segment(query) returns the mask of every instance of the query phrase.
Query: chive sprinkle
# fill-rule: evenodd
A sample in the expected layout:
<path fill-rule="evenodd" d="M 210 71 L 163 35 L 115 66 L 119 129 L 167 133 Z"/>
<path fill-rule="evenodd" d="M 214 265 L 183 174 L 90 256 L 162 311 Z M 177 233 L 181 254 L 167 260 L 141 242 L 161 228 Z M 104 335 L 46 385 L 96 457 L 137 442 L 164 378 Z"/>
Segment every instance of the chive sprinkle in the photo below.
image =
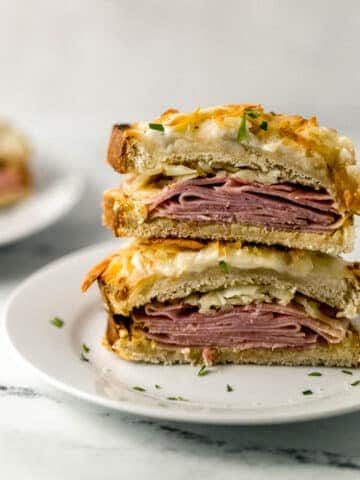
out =
<path fill-rule="evenodd" d="M 271 111 L 270 110 L 270 114 L 273 116 L 277 115 L 276 114 L 275 112 Z"/>
<path fill-rule="evenodd" d="M 84 352 L 81 352 L 80 357 L 81 360 L 85 362 L 89 362 L 89 359 L 82 353 Z"/>
<path fill-rule="evenodd" d="M 233 388 L 230 384 L 227 384 L 227 388 L 226 386 L 227 392 L 233 392 L 234 389 Z"/>
<path fill-rule="evenodd" d="M 202 365 L 197 375 L 200 376 L 205 376 L 210 373 L 210 369 L 209 371 L 206 367 L 206 365 Z"/>
<path fill-rule="evenodd" d="M 313 394 L 312 390 L 306 390 L 301 393 L 306 396 L 308 395 L 312 395 Z"/>
<path fill-rule="evenodd" d="M 240 125 L 237 134 L 237 142 L 240 143 L 247 138 L 247 134 L 246 121 L 248 117 L 253 118 L 257 118 L 259 117 L 259 113 L 255 111 L 251 110 L 245 110 L 242 116 Z M 266 131 L 267 127 L 267 122 L 262 122 L 262 124 L 266 123 L 266 128 L 264 128 Z"/>
<path fill-rule="evenodd" d="M 351 383 L 351 386 L 358 386 L 360 384 L 360 380 L 356 380 L 355 382 Z"/>
<path fill-rule="evenodd" d="M 51 321 L 50 319 L 50 324 L 58 328 L 62 328 L 63 327 L 65 322 L 60 318 L 58 317 L 54 317 Z"/>
<path fill-rule="evenodd" d="M 90 348 L 84 343 L 82 344 L 82 348 L 85 353 L 89 353 L 90 352 Z"/>
<path fill-rule="evenodd" d="M 155 384 L 155 388 L 157 389 L 161 389 L 161 386 L 157 384 Z"/>
<path fill-rule="evenodd" d="M 247 136 L 246 121 L 247 116 L 248 112 L 244 111 L 238 131 L 237 136 L 237 142 L 240 143 L 244 140 L 245 140 Z"/>
<path fill-rule="evenodd" d="M 181 396 L 175 396 L 177 397 L 171 396 L 173 397 L 167 397 L 168 400 L 175 401 L 188 401 L 188 400 Z"/>
<path fill-rule="evenodd" d="M 268 127 L 268 123 L 266 121 L 263 121 L 262 123 L 261 121 L 260 128 L 261 129 L 263 130 L 266 131 Z"/>
<path fill-rule="evenodd" d="M 227 263 L 223 260 L 222 259 L 219 263 L 219 266 L 221 270 L 225 273 L 228 273 L 229 272 Z"/>
<path fill-rule="evenodd" d="M 144 388 L 139 386 L 135 386 L 134 385 L 133 390 L 141 392 L 145 392 L 147 390 Z"/>
<path fill-rule="evenodd" d="M 353 372 L 352 372 L 348 370 L 341 370 L 342 373 L 349 375 L 353 375 Z"/>
<path fill-rule="evenodd" d="M 153 130 L 158 130 L 156 131 L 164 132 L 164 130 L 165 130 L 163 125 L 161 124 L 153 123 L 149 123 L 149 128 Z"/>
<path fill-rule="evenodd" d="M 318 377 L 322 376 L 322 373 L 318 372 L 312 372 L 308 374 L 308 376 L 313 377 Z"/>

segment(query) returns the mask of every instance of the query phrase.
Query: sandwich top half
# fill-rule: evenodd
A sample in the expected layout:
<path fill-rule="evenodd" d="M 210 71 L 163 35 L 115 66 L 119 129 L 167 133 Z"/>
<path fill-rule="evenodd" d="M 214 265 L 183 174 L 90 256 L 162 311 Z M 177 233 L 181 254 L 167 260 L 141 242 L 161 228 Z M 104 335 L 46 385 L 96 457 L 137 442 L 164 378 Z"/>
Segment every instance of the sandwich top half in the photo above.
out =
<path fill-rule="evenodd" d="M 284 245 L 288 247 L 322 251 L 335 254 L 351 250 L 353 245 L 353 215 L 360 211 L 360 171 L 357 166 L 352 142 L 332 129 L 319 126 L 316 119 L 265 112 L 261 105 L 223 105 L 186 114 L 170 109 L 154 121 L 114 126 L 109 144 L 108 161 L 118 172 L 128 174 L 121 187 L 108 190 L 104 195 L 104 220 L 117 236 L 140 236 L 144 238 L 157 238 L 161 237 L 234 240 Z"/>
<path fill-rule="evenodd" d="M 359 331 L 355 319 L 360 309 L 360 272 L 358 264 L 350 264 L 337 257 L 315 252 L 268 247 L 244 246 L 237 242 L 203 242 L 171 239 L 133 242 L 107 258 L 88 273 L 83 285 L 84 291 L 97 279 L 109 317 L 106 342 L 116 354 L 124 358 L 137 361 L 177 363 L 264 363 L 300 365 L 356 366 L 360 357 Z"/>
<path fill-rule="evenodd" d="M 26 141 L 20 133 L 15 129 L 5 124 L 0 124 L 0 207 L 6 205 L 13 203 L 21 198 L 28 193 L 31 182 L 31 178 L 28 166 L 28 162 L 30 150 Z"/>

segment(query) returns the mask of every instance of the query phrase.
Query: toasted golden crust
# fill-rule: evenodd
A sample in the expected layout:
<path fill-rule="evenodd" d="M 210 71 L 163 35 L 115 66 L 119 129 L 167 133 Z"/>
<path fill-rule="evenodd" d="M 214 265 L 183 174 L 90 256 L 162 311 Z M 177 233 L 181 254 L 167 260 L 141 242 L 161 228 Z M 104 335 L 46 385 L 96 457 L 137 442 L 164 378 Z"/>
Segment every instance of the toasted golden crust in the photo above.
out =
<path fill-rule="evenodd" d="M 262 105 L 228 105 L 199 110 L 186 114 L 171 109 L 154 121 L 164 127 L 164 131 L 151 130 L 148 122 L 135 123 L 129 127 L 122 125 L 113 127 L 109 148 L 108 161 L 118 172 L 151 175 L 163 172 L 165 167 L 171 165 L 182 165 L 193 169 L 200 174 L 214 174 L 217 170 L 229 168 L 234 172 L 245 166 L 261 171 L 265 166 L 275 169 L 286 169 L 289 180 L 293 178 L 303 179 L 304 184 L 326 189 L 335 196 L 339 204 L 345 204 L 349 210 L 355 213 L 360 211 L 360 173 L 356 166 L 354 147 L 351 141 L 334 130 L 318 126 L 317 118 L 306 119 L 300 116 L 277 114 L 265 112 Z M 237 143 L 237 134 L 245 111 L 255 113 L 255 116 L 246 115 L 247 129 L 246 137 Z"/>
<path fill-rule="evenodd" d="M 345 367 L 358 367 L 360 357 L 360 343 L 358 333 L 349 330 L 344 340 L 338 344 L 320 343 L 313 347 L 302 349 L 283 348 L 274 350 L 261 348 L 242 350 L 234 348 L 213 348 L 205 356 L 201 347 L 183 348 L 171 348 L 161 345 L 145 336 L 144 332 L 138 329 L 130 328 L 130 332 L 123 324 L 117 324 L 109 315 L 107 331 L 103 344 L 121 358 L 130 361 L 160 364 L 184 364 L 189 363 L 197 365 L 206 364 L 210 365 L 231 363 L 236 364 L 254 364 L 263 365 L 312 366 Z"/>
<path fill-rule="evenodd" d="M 216 241 L 205 243 L 183 240 L 159 239 L 154 242 L 150 241 L 136 241 L 124 247 L 90 271 L 83 283 L 84 291 L 97 279 L 104 298 L 111 311 L 116 314 L 129 315 L 133 308 L 143 305 L 154 299 L 164 302 L 171 299 L 182 298 L 194 292 L 204 292 L 222 288 L 233 287 L 239 284 L 271 284 L 286 285 L 290 288 L 294 288 L 301 293 L 336 308 L 342 315 L 353 318 L 359 310 L 360 300 L 360 284 L 356 265 L 347 263 L 339 258 L 319 253 L 293 249 L 289 250 L 267 247 L 243 246 L 238 242 L 220 242 Z M 219 266 L 223 260 L 227 264 L 226 272 Z"/>
<path fill-rule="evenodd" d="M 288 247 L 317 251 L 335 255 L 352 251 L 354 240 L 354 229 L 352 217 L 348 218 L 336 231 L 324 233 L 293 231 L 284 231 L 263 227 L 234 223 L 222 223 L 224 224 L 190 222 L 180 221 L 167 218 L 149 218 L 144 204 L 133 197 L 126 195 L 121 189 L 112 189 L 104 192 L 103 203 L 103 223 L 110 228 L 117 237 L 133 236 L 143 238 L 164 238 L 168 237 L 201 239 L 206 240 L 222 240 L 248 242 L 270 245 L 280 245 Z"/>
<path fill-rule="evenodd" d="M 114 125 L 112 130 L 108 148 L 108 153 L 107 155 L 108 161 L 114 168 L 116 170 L 121 173 L 125 173 L 129 167 L 128 166 L 126 160 L 127 138 L 126 131 L 132 127 L 128 124 L 121 124 L 117 125 Z"/>
<path fill-rule="evenodd" d="M 100 277 L 109 265 L 111 261 L 112 257 L 110 256 L 106 258 L 100 263 L 95 266 L 89 271 L 84 280 L 81 287 L 82 291 L 85 292 L 92 284 L 95 281 Z"/>

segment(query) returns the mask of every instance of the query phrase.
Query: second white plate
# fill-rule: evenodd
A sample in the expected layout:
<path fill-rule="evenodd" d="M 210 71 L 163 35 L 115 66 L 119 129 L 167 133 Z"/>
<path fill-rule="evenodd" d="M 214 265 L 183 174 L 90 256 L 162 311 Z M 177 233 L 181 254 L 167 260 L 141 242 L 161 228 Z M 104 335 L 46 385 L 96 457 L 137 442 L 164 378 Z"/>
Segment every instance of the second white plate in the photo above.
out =
<path fill-rule="evenodd" d="M 321 369 L 250 366 L 224 366 L 211 368 L 208 375 L 201 377 L 197 375 L 199 369 L 191 366 L 157 366 L 129 363 L 117 358 L 100 345 L 105 327 L 105 316 L 97 290 L 94 286 L 87 294 L 80 293 L 80 285 L 83 277 L 89 268 L 113 251 L 120 242 L 112 243 L 86 249 L 65 257 L 51 264 L 30 277 L 18 287 L 9 300 L 5 313 L 6 327 L 8 338 L 19 355 L 53 385 L 71 394 L 103 406 L 160 419 L 223 424 L 265 424 L 306 420 L 340 414 L 360 409 L 360 386 L 352 388 L 351 383 L 360 378 L 360 371 L 352 370 L 352 375 L 348 375 L 337 369 Z M 83 342 L 90 347 L 89 362 L 80 360 Z M 61 317 L 66 324 L 62 328 L 55 328 L 49 321 L 55 316 Z M 307 376 L 314 370 L 321 372 L 323 376 L 315 377 Z M 311 390 L 313 395 L 303 395 L 305 390 Z M 233 391 L 227 392 L 227 384 L 232 385 Z M 133 388 L 140 387 L 143 391 Z"/>
<path fill-rule="evenodd" d="M 83 190 L 83 179 L 77 175 L 69 175 L 62 172 L 58 172 L 46 171 L 46 166 L 43 166 L 44 171 L 37 171 L 34 188 L 28 196 L 14 205 L 0 209 L 0 246 L 12 243 L 41 230 L 55 222 L 68 212 L 76 203 L 79 199 Z"/>

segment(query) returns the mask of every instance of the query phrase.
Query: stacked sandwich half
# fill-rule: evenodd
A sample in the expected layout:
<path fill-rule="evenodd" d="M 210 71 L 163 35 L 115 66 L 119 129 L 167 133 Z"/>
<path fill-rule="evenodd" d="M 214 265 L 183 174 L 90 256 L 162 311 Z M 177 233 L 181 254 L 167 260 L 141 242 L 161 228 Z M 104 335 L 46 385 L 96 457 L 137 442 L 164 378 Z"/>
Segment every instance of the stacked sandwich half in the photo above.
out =
<path fill-rule="evenodd" d="M 104 195 L 104 222 L 118 237 L 135 236 L 136 240 L 111 255 L 90 271 L 84 282 L 85 290 L 97 279 L 108 316 L 105 344 L 119 356 L 128 360 L 158 363 L 243 363 L 301 365 L 357 366 L 360 358 L 360 340 L 355 319 L 360 309 L 360 266 L 343 261 L 339 254 L 353 250 L 354 234 L 353 215 L 360 211 L 360 173 L 356 165 L 352 141 L 333 130 L 319 126 L 316 120 L 267 112 L 259 105 L 229 105 L 196 111 L 187 115 L 171 109 L 152 122 L 113 126 L 107 161 L 118 171 L 127 175 L 121 187 L 106 191 Z"/>

